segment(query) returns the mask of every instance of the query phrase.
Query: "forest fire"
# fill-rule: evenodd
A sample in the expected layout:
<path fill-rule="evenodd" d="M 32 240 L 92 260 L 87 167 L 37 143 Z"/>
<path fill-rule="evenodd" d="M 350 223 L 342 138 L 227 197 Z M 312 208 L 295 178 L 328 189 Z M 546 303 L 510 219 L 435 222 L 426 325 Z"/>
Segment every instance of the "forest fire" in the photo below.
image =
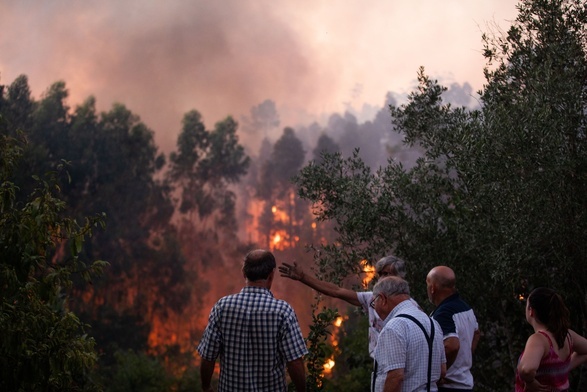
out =
<path fill-rule="evenodd" d="M 329 359 L 328 359 L 324 365 L 324 372 L 326 373 L 330 373 L 333 369 L 335 365 L 335 361 L 331 358 Z"/>
<path fill-rule="evenodd" d="M 370 265 L 367 260 L 362 260 L 360 263 L 362 270 L 363 273 L 365 273 L 365 277 L 362 279 L 362 283 L 364 287 L 367 287 L 372 280 L 374 279 L 376 271 L 375 270 L 374 266 Z"/>
<path fill-rule="evenodd" d="M 347 316 L 338 316 L 333 323 L 333 330 L 330 336 L 330 343 L 334 348 L 334 352 L 331 357 L 326 360 L 323 366 L 323 370 L 325 374 L 329 374 L 332 372 L 335 365 L 335 361 L 334 358 L 337 352 L 339 344 L 338 337 L 337 339 L 339 329 L 340 329 L 346 317 Z"/>

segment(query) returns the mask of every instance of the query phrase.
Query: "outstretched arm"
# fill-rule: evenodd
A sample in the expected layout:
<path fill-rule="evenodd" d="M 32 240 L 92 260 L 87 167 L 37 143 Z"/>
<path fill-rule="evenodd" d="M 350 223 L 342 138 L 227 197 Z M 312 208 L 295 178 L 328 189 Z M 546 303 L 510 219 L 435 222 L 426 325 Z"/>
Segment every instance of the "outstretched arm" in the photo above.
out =
<path fill-rule="evenodd" d="M 296 262 L 293 262 L 293 264 L 283 263 L 278 268 L 282 277 L 284 277 L 299 281 L 325 295 L 341 299 L 353 305 L 357 306 L 361 306 L 356 292 L 355 291 L 343 288 L 329 282 L 322 281 L 313 276 L 306 274 L 301 266 L 298 266 Z"/>

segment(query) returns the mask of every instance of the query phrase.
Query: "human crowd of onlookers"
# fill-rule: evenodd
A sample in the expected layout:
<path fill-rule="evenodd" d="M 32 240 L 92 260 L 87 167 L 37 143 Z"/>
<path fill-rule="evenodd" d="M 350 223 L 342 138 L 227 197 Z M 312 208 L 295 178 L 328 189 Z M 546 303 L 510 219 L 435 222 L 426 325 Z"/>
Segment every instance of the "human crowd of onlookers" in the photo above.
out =
<path fill-rule="evenodd" d="M 375 392 L 412 391 L 473 392 L 474 382 L 471 370 L 475 350 L 481 335 L 473 309 L 461 297 L 457 289 L 455 272 L 447 266 L 437 266 L 431 269 L 426 278 L 427 295 L 435 310 L 428 316 L 411 296 L 406 276 L 406 262 L 395 256 L 382 257 L 375 265 L 378 280 L 371 291 L 355 291 L 321 280 L 307 273 L 296 263 L 282 263 L 278 268 L 274 255 L 269 251 L 258 249 L 250 252 L 245 256 L 242 269 L 245 285 L 239 293 L 221 298 L 212 309 L 206 329 L 197 349 L 201 358 L 200 373 L 203 392 L 213 391 L 212 380 L 217 359 L 220 358 L 218 392 L 254 391 L 283 392 L 288 391 L 286 371 L 297 392 L 306 390 L 304 355 L 308 353 L 295 312 L 286 301 L 275 298 L 270 290 L 277 270 L 284 277 L 298 281 L 325 295 L 341 299 L 353 305 L 362 307 L 369 319 L 369 352 L 374 361 L 370 390 Z M 514 391 L 565 391 L 569 389 L 569 372 L 587 361 L 587 339 L 570 329 L 569 312 L 559 294 L 548 288 L 537 288 L 529 294 L 526 304 L 526 319 L 534 329 L 518 362 Z"/>

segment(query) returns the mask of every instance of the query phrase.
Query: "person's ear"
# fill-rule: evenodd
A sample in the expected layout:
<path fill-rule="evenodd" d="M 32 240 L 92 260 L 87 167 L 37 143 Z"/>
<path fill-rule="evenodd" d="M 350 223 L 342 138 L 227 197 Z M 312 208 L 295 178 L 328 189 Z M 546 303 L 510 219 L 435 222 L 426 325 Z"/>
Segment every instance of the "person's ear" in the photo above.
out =
<path fill-rule="evenodd" d="M 267 278 L 266 280 L 267 280 L 268 287 L 271 288 L 273 280 L 274 280 L 275 273 L 276 269 L 274 268 L 270 273 Z"/>

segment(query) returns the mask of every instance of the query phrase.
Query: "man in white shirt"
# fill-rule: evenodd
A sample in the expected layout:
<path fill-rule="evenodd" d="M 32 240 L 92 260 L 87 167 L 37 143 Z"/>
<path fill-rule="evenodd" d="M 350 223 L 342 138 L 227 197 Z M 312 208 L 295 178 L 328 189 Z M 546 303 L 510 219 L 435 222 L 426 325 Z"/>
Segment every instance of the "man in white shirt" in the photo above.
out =
<path fill-rule="evenodd" d="M 354 306 L 361 306 L 369 318 L 369 353 L 372 358 L 376 345 L 379 332 L 384 324 L 375 311 L 369 305 L 373 298 L 373 294 L 371 291 L 359 292 L 341 287 L 329 282 L 320 280 L 313 276 L 306 273 L 295 261 L 293 264 L 283 263 L 278 268 L 281 276 L 299 281 L 304 284 L 325 295 L 343 300 Z M 375 265 L 376 274 L 379 278 L 383 278 L 387 276 L 398 276 L 405 279 L 406 273 L 405 261 L 395 256 L 387 256 L 380 259 Z"/>
<path fill-rule="evenodd" d="M 424 313 L 411 300 L 408 282 L 398 277 L 386 277 L 378 282 L 373 289 L 373 299 L 371 305 L 385 324 L 379 335 L 377 345 L 374 353 L 375 365 L 372 383 L 372 392 L 391 392 L 438 391 L 436 383 L 446 374 L 446 359 L 442 339 L 442 331 L 439 324 Z"/>

